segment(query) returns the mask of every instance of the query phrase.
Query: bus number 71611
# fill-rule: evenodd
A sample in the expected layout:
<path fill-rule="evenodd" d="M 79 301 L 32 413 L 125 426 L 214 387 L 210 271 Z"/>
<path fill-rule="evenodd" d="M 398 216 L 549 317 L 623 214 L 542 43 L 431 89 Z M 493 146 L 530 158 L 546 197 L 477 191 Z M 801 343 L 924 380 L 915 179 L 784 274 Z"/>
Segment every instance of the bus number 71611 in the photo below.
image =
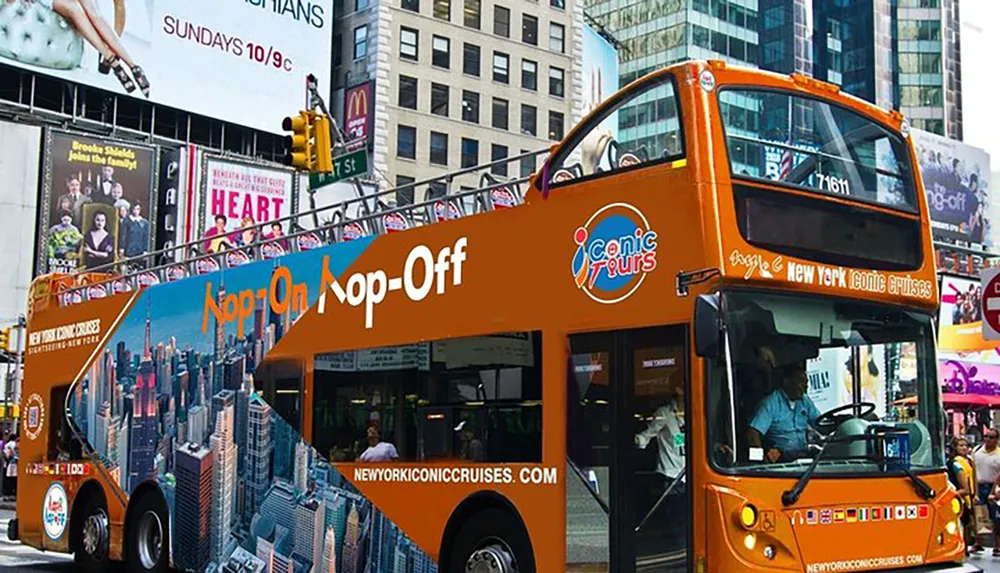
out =
<path fill-rule="evenodd" d="M 849 182 L 845 179 L 831 175 L 817 174 L 820 184 L 820 188 L 833 193 L 844 195 L 850 195 Z"/>

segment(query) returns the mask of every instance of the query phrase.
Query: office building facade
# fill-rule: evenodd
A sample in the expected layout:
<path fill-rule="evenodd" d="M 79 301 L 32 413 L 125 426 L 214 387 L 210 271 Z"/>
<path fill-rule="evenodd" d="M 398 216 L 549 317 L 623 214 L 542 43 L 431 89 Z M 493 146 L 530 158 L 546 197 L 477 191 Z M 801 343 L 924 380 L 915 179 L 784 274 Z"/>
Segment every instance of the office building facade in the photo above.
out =
<path fill-rule="evenodd" d="M 504 0 L 340 0 L 335 38 L 332 112 L 343 126 L 346 94 L 363 82 L 374 81 L 371 105 L 371 140 L 374 174 L 382 188 L 404 185 L 464 168 L 542 149 L 559 140 L 581 116 L 580 46 L 583 22 L 582 5 L 573 0 L 540 0 L 532 3 Z M 516 178 L 529 175 L 540 165 L 540 159 L 503 165 L 493 171 L 498 178 Z M 429 194 L 426 186 L 401 190 L 396 199 L 401 204 L 424 200 Z M 455 178 L 454 187 L 473 187 L 482 182 L 473 175 Z M 439 185 L 429 190 L 431 197 L 444 192 Z"/>

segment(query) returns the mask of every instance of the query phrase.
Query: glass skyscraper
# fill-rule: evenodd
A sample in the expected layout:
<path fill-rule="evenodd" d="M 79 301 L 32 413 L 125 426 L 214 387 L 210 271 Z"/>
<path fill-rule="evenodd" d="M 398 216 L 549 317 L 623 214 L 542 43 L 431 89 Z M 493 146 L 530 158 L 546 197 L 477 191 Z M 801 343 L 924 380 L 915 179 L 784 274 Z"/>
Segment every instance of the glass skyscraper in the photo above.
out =
<path fill-rule="evenodd" d="M 962 131 L 959 17 L 958 0 L 587 0 L 584 7 L 589 16 L 619 41 L 620 85 L 626 84 L 659 68 L 688 59 L 716 59 L 788 74 L 797 72 L 839 85 L 846 91 L 886 109 L 899 109 L 910 119 L 912 126 L 960 140 Z M 653 135 L 668 132 L 672 113 L 640 98 L 629 107 L 618 111 L 619 143 L 628 148 L 639 147 Z M 748 114 L 748 122 L 758 121 L 751 107 L 737 113 Z"/>

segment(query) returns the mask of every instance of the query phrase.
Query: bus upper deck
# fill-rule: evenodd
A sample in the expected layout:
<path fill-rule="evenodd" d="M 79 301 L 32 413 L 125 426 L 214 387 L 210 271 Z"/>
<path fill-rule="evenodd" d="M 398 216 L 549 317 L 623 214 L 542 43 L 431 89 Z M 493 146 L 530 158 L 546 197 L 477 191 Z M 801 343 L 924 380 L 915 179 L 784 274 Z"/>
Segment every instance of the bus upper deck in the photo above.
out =
<path fill-rule="evenodd" d="M 311 475 L 325 457 L 338 479 L 306 477 L 299 471 L 256 466 L 268 457 L 254 454 L 235 535 L 245 540 L 249 524 L 266 524 L 261 501 L 288 492 L 314 498 L 345 480 L 447 573 L 490 561 L 498 571 L 865 570 L 918 565 L 957 572 L 963 545 L 945 472 L 931 314 L 937 299 L 926 203 L 904 120 L 811 80 L 731 68 L 719 62 L 689 62 L 658 71 L 626 87 L 589 115 L 551 152 L 518 206 L 473 217 L 453 217 L 447 200 L 365 213 L 360 218 L 301 231 L 277 257 L 265 246 L 282 240 L 270 238 L 117 277 L 58 277 L 38 289 L 61 308 L 37 310 L 29 327 L 42 347 L 50 329 L 100 318 L 98 332 L 65 361 L 47 360 L 57 348 L 29 350 L 25 390 L 50 400 L 50 388 L 100 378 L 102 349 L 144 346 L 139 369 L 163 375 L 156 362 L 169 352 L 184 352 L 187 375 L 159 388 L 167 404 L 207 404 L 246 408 L 253 427 L 245 437 L 262 436 L 260 416 L 270 408 L 277 414 L 267 435 L 296 437 L 284 447 L 300 452 L 299 436 L 317 450 L 304 457 Z M 155 455 L 169 424 L 148 425 L 133 433 L 145 452 L 126 470 L 97 472 L 111 516 L 112 555 L 129 554 L 130 508 L 147 475 L 179 471 Z M 34 513 L 44 499 L 41 491 L 18 500 L 23 537 L 34 545 L 66 551 L 69 541 L 45 537 Z M 96 434 L 100 390 L 71 399 L 70 418 L 88 421 L 83 441 L 109 448 Z M 385 472 L 361 453 L 365 440 L 392 441 L 396 466 Z M 465 195 L 513 207 L 511 183 L 495 182 Z M 398 213 L 422 210 L 440 223 L 398 232 Z M 21 452 L 27 463 L 50 462 L 48 447 L 26 443 Z M 639 437 L 662 411 L 671 411 L 680 424 Z M 146 400 L 149 380 L 136 375 L 117 382 Z M 75 508 L 87 477 L 72 477 L 67 503 Z M 202 433 L 182 459 L 206 455 Z M 803 413 L 817 435 L 799 427 L 797 407 L 813 402 Z M 378 222 L 383 233 L 358 233 L 357 222 Z M 119 288 L 155 283 L 154 287 L 106 298 Z M 801 386 L 815 371 L 831 379 L 824 384 Z M 262 537 L 279 547 L 273 522 Z M 181 551 L 181 565 L 201 561 Z M 780 409 L 788 396 L 792 415 Z"/>

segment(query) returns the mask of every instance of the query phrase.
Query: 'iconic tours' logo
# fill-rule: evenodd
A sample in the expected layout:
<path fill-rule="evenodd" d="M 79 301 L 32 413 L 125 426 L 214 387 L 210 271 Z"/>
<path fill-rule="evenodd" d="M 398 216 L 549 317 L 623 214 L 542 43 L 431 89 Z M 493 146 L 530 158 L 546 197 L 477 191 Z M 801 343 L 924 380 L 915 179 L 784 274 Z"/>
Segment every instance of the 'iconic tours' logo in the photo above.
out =
<path fill-rule="evenodd" d="M 648 273 L 656 269 L 657 232 L 652 229 L 642 212 L 632 205 L 620 202 L 606 205 L 593 214 L 587 222 L 576 230 L 573 237 L 577 249 L 572 261 L 572 272 L 577 286 L 595 301 L 607 304 L 614 304 L 627 298 L 639 288 Z"/>

